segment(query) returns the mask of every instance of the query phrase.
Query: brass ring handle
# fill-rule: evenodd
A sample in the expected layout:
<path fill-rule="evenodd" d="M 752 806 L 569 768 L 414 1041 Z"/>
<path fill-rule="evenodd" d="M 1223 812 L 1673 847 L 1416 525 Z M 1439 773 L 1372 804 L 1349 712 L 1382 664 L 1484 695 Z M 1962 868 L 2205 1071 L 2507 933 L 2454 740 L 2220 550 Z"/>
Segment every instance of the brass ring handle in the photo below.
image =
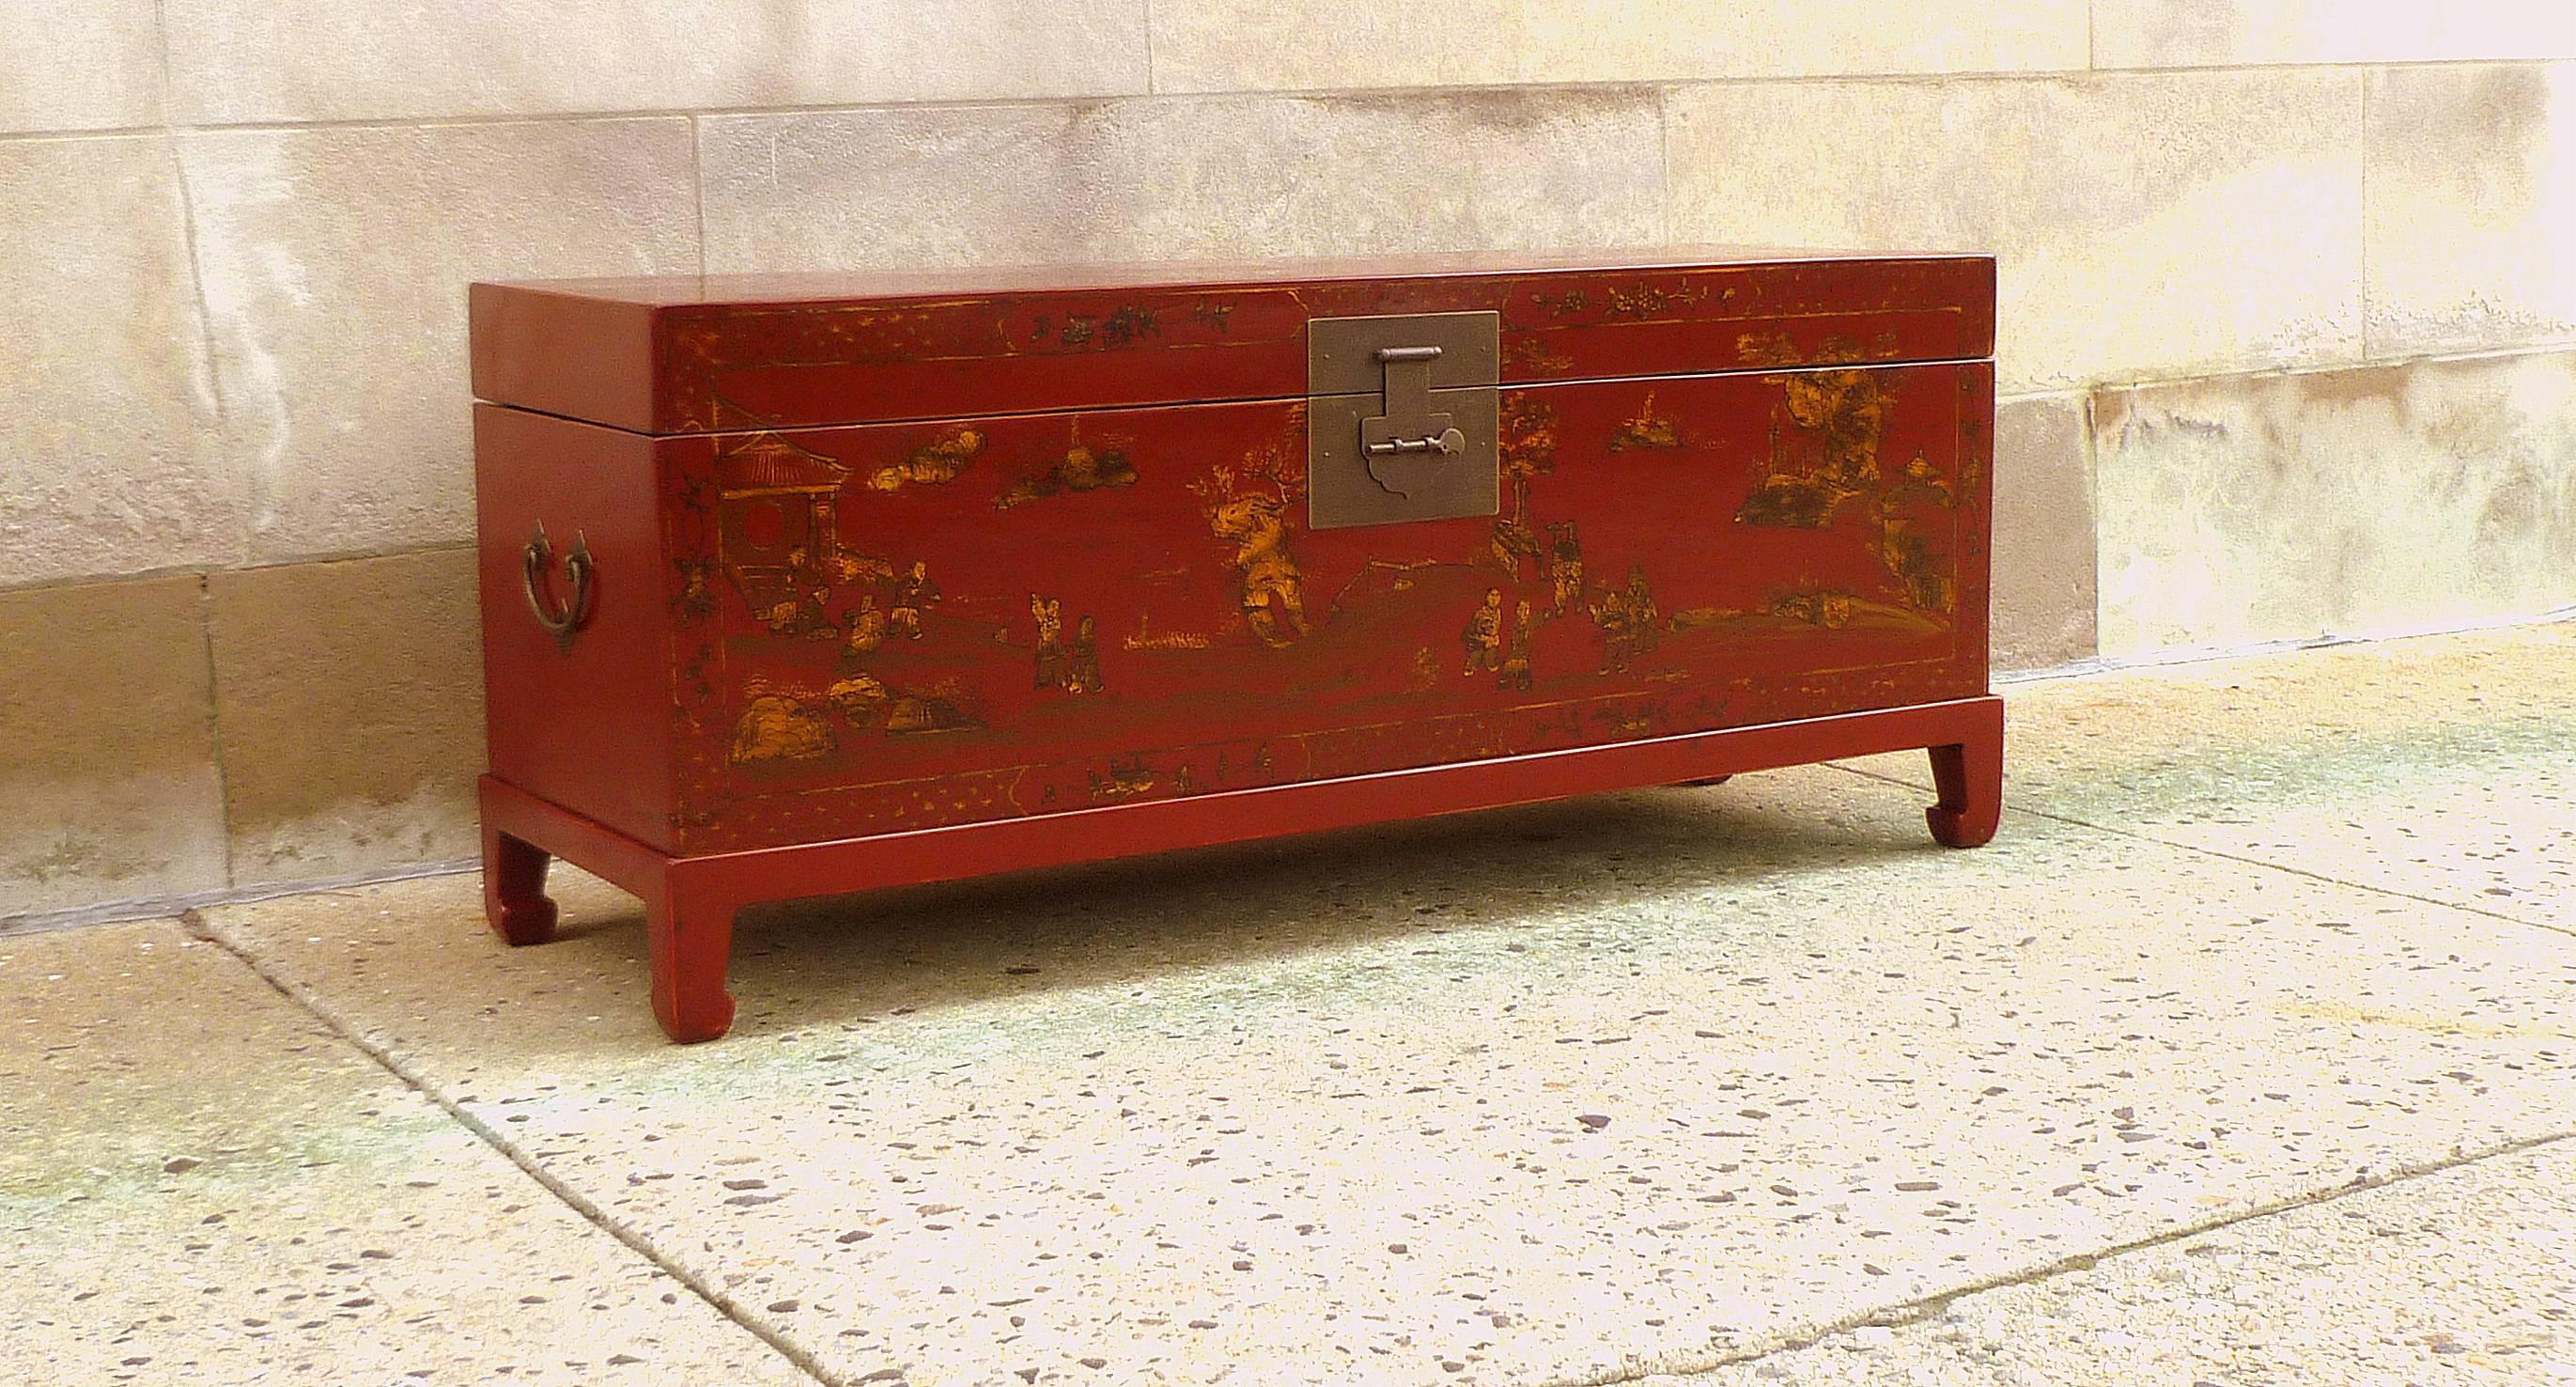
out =
<path fill-rule="evenodd" d="M 569 651 L 574 638 L 591 613 L 594 562 L 586 547 L 586 534 L 577 530 L 575 543 L 562 562 L 570 597 L 559 609 L 549 609 L 546 597 L 546 572 L 553 550 L 540 521 L 523 552 L 523 590 L 531 612 L 542 627 L 556 638 L 560 650 Z"/>

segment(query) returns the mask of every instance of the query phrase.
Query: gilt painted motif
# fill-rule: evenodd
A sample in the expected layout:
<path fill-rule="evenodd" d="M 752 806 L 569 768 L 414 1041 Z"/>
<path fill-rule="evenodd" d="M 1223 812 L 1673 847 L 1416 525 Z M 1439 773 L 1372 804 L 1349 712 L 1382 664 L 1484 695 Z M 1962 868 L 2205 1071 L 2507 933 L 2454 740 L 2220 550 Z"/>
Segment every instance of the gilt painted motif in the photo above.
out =
<path fill-rule="evenodd" d="M 696 794 L 829 809 L 834 823 L 918 827 L 965 813 L 1034 813 L 1757 721 L 1839 671 L 1875 669 L 1896 698 L 1909 668 L 1933 682 L 1958 658 L 1959 509 L 1984 478 L 1959 466 L 1964 407 L 1950 367 L 1820 369 L 1505 389 L 1500 408 L 1504 504 L 1497 516 L 1317 531 L 1306 528 L 1304 409 L 1286 401 L 721 435 L 682 470 L 705 481 L 716 563 L 675 580 L 672 603 L 710 642 L 682 725 L 705 730 Z M 976 777 L 975 810 L 905 788 L 931 774 Z"/>

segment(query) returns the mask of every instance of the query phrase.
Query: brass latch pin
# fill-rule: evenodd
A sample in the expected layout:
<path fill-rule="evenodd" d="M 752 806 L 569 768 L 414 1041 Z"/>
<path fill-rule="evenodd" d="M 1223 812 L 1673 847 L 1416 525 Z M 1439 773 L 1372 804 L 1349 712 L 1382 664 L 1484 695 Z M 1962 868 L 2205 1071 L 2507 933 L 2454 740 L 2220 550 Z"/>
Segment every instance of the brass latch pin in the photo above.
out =
<path fill-rule="evenodd" d="M 1430 363 L 1443 356 L 1444 348 L 1437 346 L 1382 347 L 1372 354 L 1383 370 L 1383 395 L 1388 421 L 1417 420 L 1444 425 L 1450 416 L 1430 411 Z M 1466 449 L 1465 435 L 1457 427 L 1446 427 L 1437 433 L 1413 437 L 1391 437 L 1365 442 L 1364 452 L 1378 456 L 1421 453 L 1458 454 Z M 1380 482 L 1401 494 L 1410 494 L 1383 477 Z"/>

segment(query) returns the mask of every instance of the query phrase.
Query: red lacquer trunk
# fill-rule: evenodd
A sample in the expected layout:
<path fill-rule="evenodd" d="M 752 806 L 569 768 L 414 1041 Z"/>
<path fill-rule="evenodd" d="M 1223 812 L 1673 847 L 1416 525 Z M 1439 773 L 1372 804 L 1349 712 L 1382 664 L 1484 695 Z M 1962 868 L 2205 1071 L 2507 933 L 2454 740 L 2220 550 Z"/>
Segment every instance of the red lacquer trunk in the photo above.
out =
<path fill-rule="evenodd" d="M 475 286 L 473 308 L 479 498 L 491 761 L 485 792 L 492 922 L 519 942 L 548 933 L 542 862 L 556 852 L 646 897 L 660 1018 L 681 1039 L 720 1034 L 732 1013 L 721 975 L 731 913 L 743 903 L 1670 781 L 1911 745 L 1934 748 L 1943 841 L 1983 841 L 1997 814 L 2001 714 L 1985 688 L 1992 262 L 1978 257 L 1833 257 L 1685 252 L 1654 257 L 1289 264 L 923 277 L 676 279 Z M 1319 528 L 1310 435 L 1345 425 L 1314 386 L 1308 327 L 1314 320 L 1492 313 L 1496 356 L 1480 454 L 1435 465 L 1491 468 L 1491 513 Z M 1397 413 L 1394 375 L 1356 410 Z"/>

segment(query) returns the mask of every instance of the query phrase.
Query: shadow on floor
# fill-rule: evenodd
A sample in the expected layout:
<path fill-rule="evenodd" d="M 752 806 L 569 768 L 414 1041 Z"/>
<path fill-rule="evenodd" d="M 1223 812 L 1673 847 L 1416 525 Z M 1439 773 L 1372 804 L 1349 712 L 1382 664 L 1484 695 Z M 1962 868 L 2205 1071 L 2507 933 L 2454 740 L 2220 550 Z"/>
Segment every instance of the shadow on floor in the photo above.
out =
<path fill-rule="evenodd" d="M 1929 796 L 1824 768 L 1738 779 L 1724 786 L 1641 791 L 1091 864 L 753 907 L 738 919 L 731 978 L 747 1025 L 825 1025 L 892 1010 L 926 1010 L 1056 989 L 1137 984 L 1196 969 L 1245 965 L 1399 939 L 1548 927 L 1616 938 L 1623 914 L 1649 902 L 1659 910 L 1705 906 L 1712 931 L 1726 928 L 1726 895 L 1751 889 L 1831 891 L 1837 869 L 1868 868 L 1899 858 L 1945 855 L 1926 835 L 1918 811 Z M 629 898 L 604 892 L 567 901 L 562 944 L 619 945 L 641 954 L 641 911 Z"/>

